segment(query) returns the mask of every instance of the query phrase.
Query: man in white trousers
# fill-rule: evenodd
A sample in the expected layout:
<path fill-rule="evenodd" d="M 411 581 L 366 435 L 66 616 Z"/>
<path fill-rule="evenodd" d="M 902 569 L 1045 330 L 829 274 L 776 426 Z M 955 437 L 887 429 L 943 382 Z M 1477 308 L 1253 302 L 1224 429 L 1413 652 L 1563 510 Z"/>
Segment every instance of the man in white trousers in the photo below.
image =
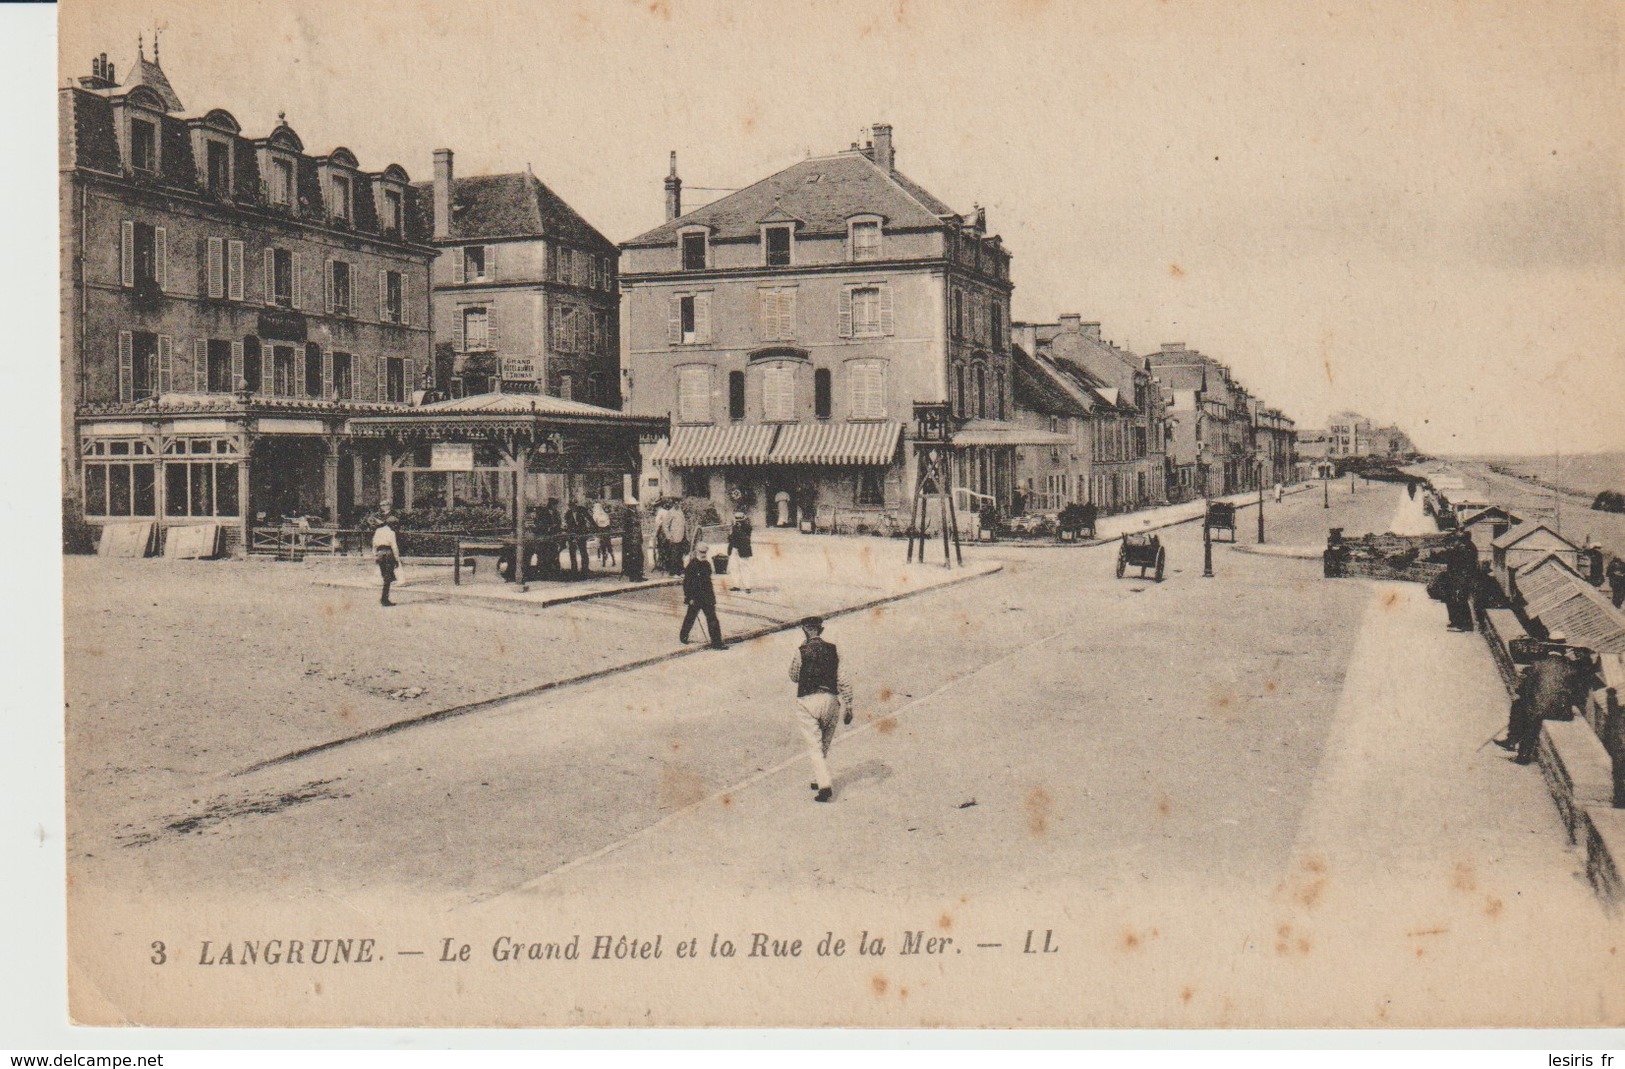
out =
<path fill-rule="evenodd" d="M 789 677 L 797 687 L 797 723 L 807 743 L 814 773 L 813 787 L 816 802 L 827 803 L 833 799 L 832 779 L 826 758 L 837 727 L 837 718 L 844 711 L 844 723 L 850 724 L 853 718 L 851 689 L 840 677 L 838 650 L 834 645 L 823 640 L 823 619 L 812 615 L 800 622 L 805 638 L 791 663 Z"/>

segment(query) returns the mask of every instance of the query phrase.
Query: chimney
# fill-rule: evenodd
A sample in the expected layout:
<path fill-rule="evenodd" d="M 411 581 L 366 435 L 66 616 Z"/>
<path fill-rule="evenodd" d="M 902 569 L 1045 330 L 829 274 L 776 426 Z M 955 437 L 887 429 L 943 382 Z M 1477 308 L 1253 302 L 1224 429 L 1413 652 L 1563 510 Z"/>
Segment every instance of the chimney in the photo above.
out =
<path fill-rule="evenodd" d="M 445 239 L 450 237 L 453 175 L 453 151 L 448 149 L 436 149 L 433 153 L 433 238 Z"/>
<path fill-rule="evenodd" d="M 1097 322 L 1080 323 L 1080 332 L 1086 337 L 1095 342 L 1101 342 L 1101 324 Z"/>
<path fill-rule="evenodd" d="M 871 128 L 873 150 L 871 158 L 876 165 L 888 172 L 895 170 L 895 160 L 891 124 L 876 123 Z"/>
<path fill-rule="evenodd" d="M 676 219 L 682 215 L 681 201 L 681 192 L 682 182 L 677 172 L 677 156 L 674 150 L 670 152 L 670 168 L 669 173 L 664 182 L 666 201 L 666 217 L 668 221 Z"/>
<path fill-rule="evenodd" d="M 115 65 L 110 62 L 105 62 L 105 78 L 112 85 L 116 85 Z M 105 54 L 102 55 L 105 61 Z"/>
<path fill-rule="evenodd" d="M 1081 315 L 1077 313 L 1063 313 L 1058 316 L 1058 328 L 1061 333 L 1081 333 Z"/>

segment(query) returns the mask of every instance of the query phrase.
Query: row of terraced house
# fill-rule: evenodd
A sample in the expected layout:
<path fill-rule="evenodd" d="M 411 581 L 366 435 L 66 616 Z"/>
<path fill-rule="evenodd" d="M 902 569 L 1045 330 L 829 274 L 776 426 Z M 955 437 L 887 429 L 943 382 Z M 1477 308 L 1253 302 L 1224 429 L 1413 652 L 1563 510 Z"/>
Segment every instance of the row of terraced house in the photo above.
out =
<path fill-rule="evenodd" d="M 954 483 L 1008 515 L 1088 502 L 1111 512 L 1285 479 L 1292 469 L 1293 422 L 1243 389 L 1221 362 L 1176 344 L 1140 356 L 1102 337 L 1099 325 L 1068 314 L 1042 325 L 1011 320 L 1011 253 L 979 207 L 960 213 L 900 172 L 890 126 L 874 125 L 864 143 L 804 160 L 687 213 L 672 153 L 660 225 L 617 246 L 530 172 L 458 177 L 450 149 L 433 150 L 430 178 L 415 183 L 398 163 L 368 171 L 348 148 L 313 154 L 283 115 L 260 137 L 219 108 L 189 116 L 160 64 L 156 44 L 120 78 L 104 54 L 61 92 L 63 468 L 69 508 L 93 525 L 123 519 L 224 524 L 246 545 L 253 525 L 300 515 L 348 525 L 370 510 L 511 504 L 516 473 L 524 473 L 527 498 L 682 495 L 749 510 L 759 523 L 792 525 L 841 509 L 880 520 L 906 514 L 916 481 L 916 405 L 947 412 Z"/>

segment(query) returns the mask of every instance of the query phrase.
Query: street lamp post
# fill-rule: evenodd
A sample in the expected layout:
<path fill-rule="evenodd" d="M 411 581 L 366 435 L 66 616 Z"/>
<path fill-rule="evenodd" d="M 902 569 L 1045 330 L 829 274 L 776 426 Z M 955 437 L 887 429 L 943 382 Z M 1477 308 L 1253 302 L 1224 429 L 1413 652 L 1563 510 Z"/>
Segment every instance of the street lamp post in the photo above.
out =
<path fill-rule="evenodd" d="M 1199 474 L 1202 480 L 1204 508 L 1202 518 L 1204 561 L 1203 577 L 1213 578 L 1211 529 L 1208 522 L 1208 513 L 1211 503 L 1208 465 L 1204 462 L 1199 462 L 1198 467 Z"/>
<path fill-rule="evenodd" d="M 1329 509 L 1329 469 L 1323 462 L 1321 470 L 1323 481 L 1323 509 Z"/>
<path fill-rule="evenodd" d="M 1265 544 L 1264 500 L 1264 462 L 1261 458 L 1258 463 L 1258 504 L 1257 527 L 1257 541 L 1259 545 Z"/>

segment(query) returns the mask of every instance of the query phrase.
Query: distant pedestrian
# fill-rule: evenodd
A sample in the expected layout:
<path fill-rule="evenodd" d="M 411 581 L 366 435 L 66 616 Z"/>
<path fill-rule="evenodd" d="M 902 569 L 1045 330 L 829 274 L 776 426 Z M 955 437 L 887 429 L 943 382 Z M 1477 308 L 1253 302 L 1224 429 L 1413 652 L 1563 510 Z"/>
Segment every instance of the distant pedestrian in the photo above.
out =
<path fill-rule="evenodd" d="M 644 570 L 645 560 L 641 508 L 636 498 L 627 496 L 623 513 L 621 566 L 623 575 L 628 581 L 641 582 L 645 577 Z"/>
<path fill-rule="evenodd" d="M 733 521 L 728 535 L 727 544 L 730 558 L 728 571 L 730 589 L 743 589 L 747 593 L 751 592 L 751 563 L 753 555 L 752 536 L 752 525 L 743 511 L 735 511 Z"/>
<path fill-rule="evenodd" d="M 773 497 L 776 513 L 776 525 L 780 527 L 788 527 L 792 526 L 791 504 L 792 500 L 790 493 L 786 490 L 781 489 Z"/>
<path fill-rule="evenodd" d="M 1602 587 L 1605 578 L 1604 559 L 1604 551 L 1599 544 L 1591 540 L 1588 535 L 1582 556 L 1585 566 L 1585 573 L 1584 577 L 1592 586 Z"/>
<path fill-rule="evenodd" d="M 1275 503 L 1279 504 L 1283 499 L 1283 485 L 1278 481 L 1274 484 L 1273 491 L 1273 498 Z"/>
<path fill-rule="evenodd" d="M 382 584 L 380 603 L 381 607 L 393 607 L 394 603 L 390 599 L 391 586 L 396 580 L 400 554 L 397 537 L 392 525 L 397 521 L 392 515 L 381 520 L 374 532 L 372 543 L 375 560 L 381 576 Z"/>
<path fill-rule="evenodd" d="M 1408 497 L 1413 500 L 1415 499 L 1417 490 L 1417 483 L 1413 480 L 1409 480 L 1406 485 Z"/>
<path fill-rule="evenodd" d="M 702 542 L 694 547 L 694 552 L 683 571 L 684 597 L 687 607 L 679 636 L 681 642 L 686 644 L 695 621 L 703 613 L 710 640 L 709 647 L 714 650 L 726 649 L 716 611 L 716 596 L 712 581 L 712 567 L 707 555 L 709 547 Z"/>
<path fill-rule="evenodd" d="M 1459 632 L 1474 631 L 1472 599 L 1480 580 L 1477 549 L 1466 531 L 1457 531 L 1448 541 L 1445 553 L 1445 570 L 1444 592 L 1448 615 L 1447 630 Z"/>
<path fill-rule="evenodd" d="M 617 565 L 613 545 L 612 520 L 606 507 L 602 501 L 595 501 L 591 507 L 590 516 L 593 527 L 598 531 L 598 561 L 601 566 L 613 567 Z"/>
<path fill-rule="evenodd" d="M 1616 609 L 1625 606 L 1625 559 L 1616 556 L 1610 561 L 1605 573 L 1610 588 L 1612 604 Z"/>
<path fill-rule="evenodd" d="M 1545 657 L 1524 672 L 1512 704 L 1505 738 L 1494 741 L 1499 747 L 1517 752 L 1516 763 L 1529 764 L 1535 760 L 1542 723 L 1548 719 L 1572 719 L 1572 708 L 1584 702 L 1589 686 L 1589 673 L 1576 648 L 1559 645 L 1548 649 Z M 1563 643 L 1565 636 L 1555 633 L 1549 637 L 1553 643 Z"/>
<path fill-rule="evenodd" d="M 568 551 L 570 572 L 578 575 L 590 573 L 589 539 L 593 526 L 590 514 L 583 503 L 576 499 L 567 509 L 564 518 L 564 528 Z"/>
<path fill-rule="evenodd" d="M 837 727 L 837 716 L 844 712 L 843 723 L 850 724 L 853 718 L 851 689 L 840 676 L 838 647 L 823 640 L 823 620 L 813 615 L 800 622 L 805 639 L 790 664 L 789 678 L 797 687 L 797 707 L 796 720 L 808 747 L 814 778 L 811 784 L 817 802 L 830 802 L 833 797 L 833 783 L 826 759 Z"/>
<path fill-rule="evenodd" d="M 658 537 L 663 537 L 665 548 L 665 559 L 662 563 L 663 570 L 674 576 L 684 572 L 684 558 L 689 548 L 686 516 L 679 503 L 670 503 L 662 518 L 657 520 Z"/>
<path fill-rule="evenodd" d="M 560 554 L 562 537 L 562 520 L 558 506 L 558 498 L 550 498 L 537 510 L 535 521 L 537 540 L 536 552 L 542 579 L 556 579 L 560 571 Z"/>

